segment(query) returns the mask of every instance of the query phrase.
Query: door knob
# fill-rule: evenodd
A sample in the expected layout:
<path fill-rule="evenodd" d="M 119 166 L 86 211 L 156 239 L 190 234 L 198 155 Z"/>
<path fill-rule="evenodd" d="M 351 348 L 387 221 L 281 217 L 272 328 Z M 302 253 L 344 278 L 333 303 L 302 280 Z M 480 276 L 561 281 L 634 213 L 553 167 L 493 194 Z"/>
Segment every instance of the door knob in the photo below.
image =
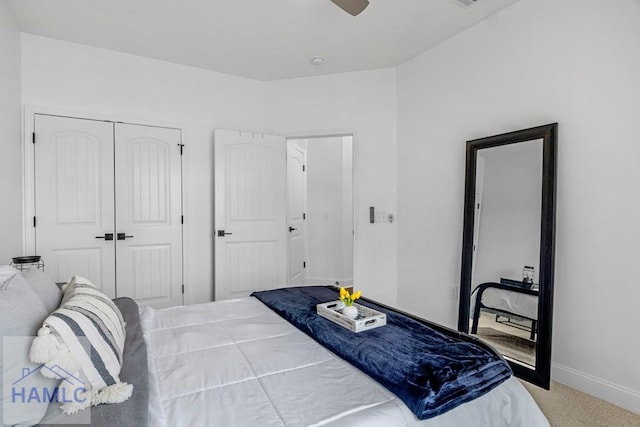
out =
<path fill-rule="evenodd" d="M 131 235 L 126 235 L 126 233 L 117 233 L 117 240 L 125 240 L 127 238 L 132 238 L 135 236 Z"/>
<path fill-rule="evenodd" d="M 104 236 L 97 236 L 94 238 L 99 239 L 103 239 L 106 241 L 112 241 L 113 239 L 113 233 L 105 233 Z"/>
<path fill-rule="evenodd" d="M 217 232 L 217 236 L 219 237 L 223 237 L 227 235 L 232 235 L 233 233 L 226 232 L 225 230 L 218 230 Z"/>
<path fill-rule="evenodd" d="M 289 228 L 289 232 L 291 232 L 296 230 L 298 229 L 290 226 Z"/>

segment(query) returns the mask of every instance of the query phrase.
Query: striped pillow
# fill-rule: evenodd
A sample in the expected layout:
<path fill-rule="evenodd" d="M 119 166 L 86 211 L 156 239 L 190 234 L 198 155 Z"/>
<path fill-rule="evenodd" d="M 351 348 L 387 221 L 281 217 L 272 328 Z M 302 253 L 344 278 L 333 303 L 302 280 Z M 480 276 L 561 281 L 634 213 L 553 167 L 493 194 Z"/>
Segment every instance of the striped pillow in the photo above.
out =
<path fill-rule="evenodd" d="M 121 313 L 114 303 L 88 280 L 75 275 L 65 286 L 61 306 L 46 319 L 31 347 L 30 358 L 33 362 L 45 364 L 49 369 L 41 369 L 42 375 L 64 377 L 68 380 L 61 383 L 61 387 L 68 387 L 65 403 L 61 407 L 63 412 L 71 414 L 90 406 L 102 403 L 117 403 L 127 400 L 131 395 L 133 386 L 121 382 L 118 376 L 121 370 L 125 336 L 125 325 Z"/>

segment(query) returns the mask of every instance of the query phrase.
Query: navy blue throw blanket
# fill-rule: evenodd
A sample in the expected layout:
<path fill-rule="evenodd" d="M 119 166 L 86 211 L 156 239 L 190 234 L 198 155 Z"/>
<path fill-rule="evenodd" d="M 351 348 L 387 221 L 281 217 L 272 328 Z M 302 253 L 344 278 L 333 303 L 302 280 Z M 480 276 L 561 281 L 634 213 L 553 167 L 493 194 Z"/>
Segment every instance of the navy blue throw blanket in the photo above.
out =
<path fill-rule="evenodd" d="M 316 305 L 338 299 L 338 293 L 329 287 L 313 286 L 255 292 L 251 295 L 257 298 L 296 327 L 342 358 L 361 370 L 399 397 L 414 413 L 421 420 L 437 416 L 478 397 L 493 389 L 511 376 L 511 370 L 502 358 L 474 343 L 446 335 L 403 315 L 368 302 L 358 302 L 387 315 L 387 325 L 358 333 L 352 332 L 316 314 Z"/>

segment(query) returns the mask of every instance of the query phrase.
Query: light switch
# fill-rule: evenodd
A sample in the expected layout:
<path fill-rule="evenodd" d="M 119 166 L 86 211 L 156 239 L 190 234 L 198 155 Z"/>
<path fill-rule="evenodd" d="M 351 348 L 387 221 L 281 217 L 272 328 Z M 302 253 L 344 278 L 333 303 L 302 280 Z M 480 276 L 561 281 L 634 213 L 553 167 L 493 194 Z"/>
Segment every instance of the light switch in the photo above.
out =
<path fill-rule="evenodd" d="M 369 208 L 370 219 L 369 223 L 394 223 L 394 215 L 385 211 L 380 211 L 373 207 Z"/>
<path fill-rule="evenodd" d="M 378 209 L 375 214 L 375 221 L 376 223 L 387 222 L 388 220 L 388 213 L 384 211 L 379 211 Z"/>

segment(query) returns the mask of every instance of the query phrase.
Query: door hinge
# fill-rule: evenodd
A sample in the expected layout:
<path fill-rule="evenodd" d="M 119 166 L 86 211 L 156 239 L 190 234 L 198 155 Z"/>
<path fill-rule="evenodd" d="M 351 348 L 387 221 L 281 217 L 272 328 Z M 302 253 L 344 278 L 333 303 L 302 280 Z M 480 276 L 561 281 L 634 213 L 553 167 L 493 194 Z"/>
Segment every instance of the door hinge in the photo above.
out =
<path fill-rule="evenodd" d="M 181 224 L 184 224 L 184 217 L 185 216 L 181 215 Z"/>
<path fill-rule="evenodd" d="M 307 261 L 303 262 L 303 268 L 306 268 L 306 262 Z"/>
<path fill-rule="evenodd" d="M 303 165 L 302 167 L 302 171 L 305 172 L 306 170 L 306 165 Z"/>
<path fill-rule="evenodd" d="M 182 285 L 182 292 L 183 296 L 185 292 L 185 287 L 183 283 Z"/>
<path fill-rule="evenodd" d="M 32 143 L 35 144 L 36 142 L 36 134 L 34 131 L 32 134 Z"/>
<path fill-rule="evenodd" d="M 184 144 L 178 144 L 180 151 L 180 155 L 183 155 L 183 152 Z"/>
<path fill-rule="evenodd" d="M 36 216 L 33 216 L 33 226 L 35 229 L 37 222 Z"/>
<path fill-rule="evenodd" d="M 306 213 L 303 213 L 303 220 L 306 220 Z"/>

